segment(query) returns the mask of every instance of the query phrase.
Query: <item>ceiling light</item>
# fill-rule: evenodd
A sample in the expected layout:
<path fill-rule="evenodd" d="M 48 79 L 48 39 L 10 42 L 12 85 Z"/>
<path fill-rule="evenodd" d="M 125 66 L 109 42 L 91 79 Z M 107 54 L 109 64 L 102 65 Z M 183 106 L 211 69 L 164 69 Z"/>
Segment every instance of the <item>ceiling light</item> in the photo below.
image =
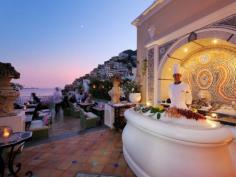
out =
<path fill-rule="evenodd" d="M 218 42 L 218 40 L 217 39 L 213 39 L 212 42 L 213 44 L 217 44 Z"/>
<path fill-rule="evenodd" d="M 188 52 L 188 48 L 184 48 L 184 52 Z"/>

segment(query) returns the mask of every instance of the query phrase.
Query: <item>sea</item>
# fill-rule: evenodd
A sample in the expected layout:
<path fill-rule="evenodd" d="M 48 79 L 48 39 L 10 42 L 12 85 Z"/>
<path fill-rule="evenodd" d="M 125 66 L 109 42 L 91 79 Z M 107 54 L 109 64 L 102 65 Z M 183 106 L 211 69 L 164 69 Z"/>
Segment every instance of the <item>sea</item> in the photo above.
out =
<path fill-rule="evenodd" d="M 41 102 L 50 102 L 54 91 L 54 88 L 25 88 L 20 90 L 20 96 L 17 98 L 16 103 L 17 103 L 21 105 L 22 105 L 27 102 L 29 101 L 31 94 L 31 93 L 35 93 L 37 97 L 38 96 L 40 98 Z"/>
<path fill-rule="evenodd" d="M 20 91 L 20 96 L 24 97 L 28 97 L 32 94 L 30 93 L 35 93 L 36 95 L 40 97 L 47 96 L 52 96 L 54 91 L 54 88 L 25 88 L 21 90 Z"/>

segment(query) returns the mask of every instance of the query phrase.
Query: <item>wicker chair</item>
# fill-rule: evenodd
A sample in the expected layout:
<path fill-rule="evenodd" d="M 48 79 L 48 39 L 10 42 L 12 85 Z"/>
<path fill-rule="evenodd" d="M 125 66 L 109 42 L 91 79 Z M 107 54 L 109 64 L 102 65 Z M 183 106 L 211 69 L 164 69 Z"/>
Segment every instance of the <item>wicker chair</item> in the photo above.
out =
<path fill-rule="evenodd" d="M 91 112 L 85 112 L 81 107 L 80 110 L 80 119 L 81 129 L 84 130 L 90 128 L 96 127 L 98 122 L 99 122 L 100 118 L 96 115 Z"/>
<path fill-rule="evenodd" d="M 71 102 L 69 105 L 69 107 L 65 108 L 64 109 L 64 114 L 65 116 L 69 116 L 77 118 L 80 118 L 80 111 L 78 110 L 77 109 Z"/>

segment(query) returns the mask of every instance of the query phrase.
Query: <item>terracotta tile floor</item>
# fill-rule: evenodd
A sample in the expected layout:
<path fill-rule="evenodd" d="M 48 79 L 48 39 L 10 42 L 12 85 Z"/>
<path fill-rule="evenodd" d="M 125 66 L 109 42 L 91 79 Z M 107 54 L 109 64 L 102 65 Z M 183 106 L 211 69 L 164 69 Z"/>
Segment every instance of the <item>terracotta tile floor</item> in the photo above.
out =
<path fill-rule="evenodd" d="M 48 143 L 30 147 L 24 149 L 22 153 L 17 157 L 16 162 L 21 161 L 23 166 L 19 176 L 24 176 L 24 173 L 28 170 L 33 170 L 35 177 L 73 177 L 78 172 L 85 172 L 89 173 L 117 175 L 123 177 L 133 177 L 135 176 L 126 163 L 123 156 L 122 149 L 121 133 L 105 129 L 76 136 Z"/>
<path fill-rule="evenodd" d="M 80 120 L 79 118 L 67 117 L 57 117 L 53 119 L 53 122 L 50 127 L 49 132 L 49 136 L 52 137 L 50 136 L 55 136 L 67 133 L 75 132 L 80 130 Z"/>

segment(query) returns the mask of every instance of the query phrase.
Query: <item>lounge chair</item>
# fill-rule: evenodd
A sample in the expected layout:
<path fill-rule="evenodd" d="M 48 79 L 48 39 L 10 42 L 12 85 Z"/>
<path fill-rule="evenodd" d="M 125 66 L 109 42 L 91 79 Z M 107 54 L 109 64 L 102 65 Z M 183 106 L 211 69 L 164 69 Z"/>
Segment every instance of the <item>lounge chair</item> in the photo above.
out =
<path fill-rule="evenodd" d="M 81 128 L 82 130 L 90 128 L 96 127 L 98 122 L 99 122 L 100 118 L 98 116 L 91 112 L 85 112 L 81 107 L 80 110 L 80 120 Z"/>
<path fill-rule="evenodd" d="M 65 116 L 69 116 L 77 118 L 80 118 L 80 113 L 78 109 L 77 111 L 77 107 L 71 103 L 69 103 L 69 107 L 64 108 L 64 114 Z"/>

